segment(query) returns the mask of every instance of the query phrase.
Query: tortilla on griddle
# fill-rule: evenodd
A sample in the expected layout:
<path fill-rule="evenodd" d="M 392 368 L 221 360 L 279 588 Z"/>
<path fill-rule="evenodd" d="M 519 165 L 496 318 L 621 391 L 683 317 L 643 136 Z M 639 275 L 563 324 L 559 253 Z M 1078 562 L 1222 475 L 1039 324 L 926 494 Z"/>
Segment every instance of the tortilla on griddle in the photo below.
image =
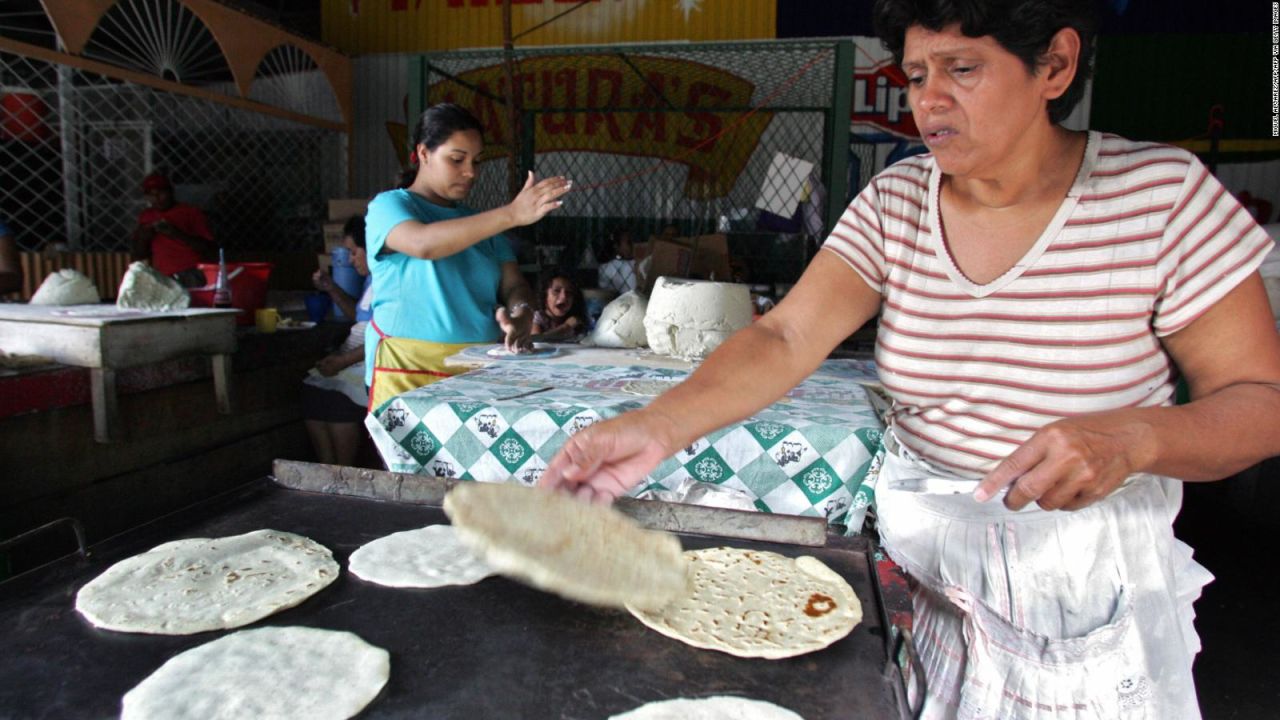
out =
<path fill-rule="evenodd" d="M 181 635 L 243 626 L 281 610 L 298 605 L 336 579 L 340 569 L 327 548 L 307 538 L 291 533 L 272 530 L 260 530 L 236 536 L 186 539 L 163 544 L 147 552 L 120 561 L 80 589 L 74 607 L 94 625 L 108 630 L 154 634 Z"/>
<path fill-rule="evenodd" d="M 785 708 L 768 702 L 732 696 L 713 696 L 708 698 L 692 699 L 679 698 L 648 703 L 628 712 L 613 716 L 608 720 L 804 720 L 801 716 Z"/>
<path fill-rule="evenodd" d="M 372 541 L 360 547 L 350 556 L 348 567 L 351 573 L 369 582 L 392 587 L 423 588 L 473 584 L 493 574 L 493 570 L 464 544 L 453 527 L 448 525 L 432 525 L 423 528 L 395 533 Z"/>
<path fill-rule="evenodd" d="M 172 658 L 123 696 L 121 720 L 237 720 L 244 718 L 319 720 L 343 720 L 357 714 L 376 697 L 389 678 L 389 653 L 350 633 L 301 627 L 270 627 L 237 632 L 191 649 Z"/>
<path fill-rule="evenodd" d="M 775 553 L 724 547 L 688 551 L 691 592 L 656 611 L 629 605 L 628 610 L 651 629 L 695 647 L 717 650 L 736 656 L 775 659 L 791 657 L 822 649 L 847 635 L 862 618 L 861 606 L 849 583 L 816 558 L 805 556 L 793 559 Z"/>
<path fill-rule="evenodd" d="M 562 494 L 505 483 L 460 483 L 445 498 L 443 506 L 462 539 L 496 571 L 573 600 L 604 606 L 657 608 L 687 592 L 686 566 L 679 540 L 671 534 L 646 530 L 611 507 L 590 504 Z"/>

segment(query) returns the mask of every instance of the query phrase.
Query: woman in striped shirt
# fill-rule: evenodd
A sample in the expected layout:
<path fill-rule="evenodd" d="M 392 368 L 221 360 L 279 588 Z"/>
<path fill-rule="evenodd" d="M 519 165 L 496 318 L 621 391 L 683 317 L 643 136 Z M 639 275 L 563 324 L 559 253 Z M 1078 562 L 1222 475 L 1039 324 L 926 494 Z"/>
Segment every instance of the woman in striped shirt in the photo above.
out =
<path fill-rule="evenodd" d="M 575 434 L 546 470 L 540 484 L 607 501 L 629 490 L 663 459 L 692 440 L 775 401 L 814 369 L 839 342 L 879 312 L 876 356 L 882 383 L 894 400 L 876 499 L 884 548 L 914 579 L 914 633 L 925 671 L 925 718 L 1199 717 L 1190 665 L 1199 647 L 1191 604 L 1210 577 L 1170 529 L 1181 502 L 1181 482 L 1222 479 L 1280 452 L 1280 342 L 1257 269 L 1272 242 L 1194 156 L 1177 148 L 1062 128 L 1089 75 L 1095 25 L 1089 0 L 877 0 L 877 30 L 908 78 L 910 105 L 929 152 L 887 168 L 853 201 L 796 287 L 776 309 L 722 345 L 686 382 L 639 410 Z M 1175 383 L 1186 380 L 1192 402 L 1174 407 Z M 928 494 L 934 486 L 967 487 L 966 494 Z"/>

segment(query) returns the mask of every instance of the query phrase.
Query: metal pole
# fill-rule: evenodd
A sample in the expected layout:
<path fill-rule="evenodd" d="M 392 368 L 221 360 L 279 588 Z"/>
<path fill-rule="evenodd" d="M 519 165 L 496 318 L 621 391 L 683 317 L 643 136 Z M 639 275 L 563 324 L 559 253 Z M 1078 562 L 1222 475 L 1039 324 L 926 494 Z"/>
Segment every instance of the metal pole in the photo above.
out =
<path fill-rule="evenodd" d="M 828 121 L 829 127 L 827 133 L 828 143 L 826 150 L 829 155 L 824 166 L 824 181 L 828 189 L 825 230 L 830 233 L 845 210 L 845 198 L 849 191 L 848 182 L 848 157 L 850 150 L 850 132 L 854 66 L 854 47 L 851 40 L 840 40 L 836 46 L 835 76 L 831 114 Z"/>
<path fill-rule="evenodd" d="M 78 159 L 80 154 L 76 141 L 76 127 L 78 120 L 75 104 L 72 69 L 65 65 L 57 64 L 57 91 L 59 111 L 59 126 L 66 241 L 70 248 L 77 249 L 82 245 L 83 227 Z M 65 52 L 60 36 L 57 47 L 60 52 Z"/>
<path fill-rule="evenodd" d="M 523 174 L 518 166 L 520 153 L 520 138 L 519 125 L 521 117 L 517 104 L 518 98 L 515 87 L 514 52 L 512 25 L 512 2 L 506 2 L 502 4 L 503 34 L 503 69 L 506 81 L 503 95 L 506 101 L 508 133 L 505 141 L 508 146 L 508 182 L 509 198 L 514 198 L 523 186 Z"/>

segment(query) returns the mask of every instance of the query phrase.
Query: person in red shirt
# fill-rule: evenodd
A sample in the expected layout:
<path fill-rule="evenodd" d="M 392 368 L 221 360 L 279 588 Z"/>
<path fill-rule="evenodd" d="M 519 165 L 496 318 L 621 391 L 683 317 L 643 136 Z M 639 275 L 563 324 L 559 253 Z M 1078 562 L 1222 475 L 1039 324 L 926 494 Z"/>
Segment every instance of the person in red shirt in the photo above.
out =
<path fill-rule="evenodd" d="M 161 273 L 173 277 L 187 287 L 205 285 L 205 278 L 196 266 L 201 262 L 212 260 L 216 248 L 204 214 L 198 207 L 174 202 L 172 185 L 165 175 L 155 172 L 143 180 L 142 188 L 149 205 L 139 216 L 138 225 L 133 234 L 133 256 L 135 260 L 148 259 L 153 267 Z"/>

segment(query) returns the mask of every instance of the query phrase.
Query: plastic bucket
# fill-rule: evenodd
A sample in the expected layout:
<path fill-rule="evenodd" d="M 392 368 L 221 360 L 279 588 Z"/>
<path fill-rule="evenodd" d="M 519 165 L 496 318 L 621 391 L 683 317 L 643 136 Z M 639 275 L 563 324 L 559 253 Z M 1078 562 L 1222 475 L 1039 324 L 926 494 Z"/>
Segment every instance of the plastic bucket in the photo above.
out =
<path fill-rule="evenodd" d="M 232 296 L 232 306 L 241 310 L 236 319 L 238 325 L 254 325 L 254 311 L 265 306 L 268 282 L 273 263 L 230 263 L 226 264 L 230 289 Z M 216 283 L 219 265 L 211 263 L 201 263 L 197 267 L 204 273 L 207 285 L 211 286 Z"/>

